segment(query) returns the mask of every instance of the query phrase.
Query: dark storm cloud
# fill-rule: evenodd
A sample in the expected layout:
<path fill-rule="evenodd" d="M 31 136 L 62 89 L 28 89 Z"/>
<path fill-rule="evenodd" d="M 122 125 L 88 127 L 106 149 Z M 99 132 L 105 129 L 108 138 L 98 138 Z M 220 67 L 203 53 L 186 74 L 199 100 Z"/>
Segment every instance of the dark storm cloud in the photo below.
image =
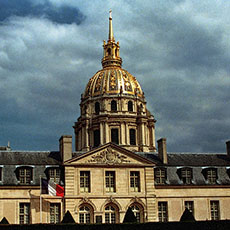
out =
<path fill-rule="evenodd" d="M 145 93 L 148 108 L 154 115 L 157 121 L 156 126 L 156 138 L 166 137 L 168 152 L 225 152 L 225 141 L 229 139 L 230 119 L 229 93 L 230 77 L 229 63 L 230 55 L 229 31 L 230 19 L 229 14 L 230 4 L 218 0 L 204 1 L 197 3 L 193 0 L 185 1 L 145 1 L 144 5 L 142 1 L 112 1 L 97 0 L 92 5 L 87 1 L 81 1 L 69 0 L 31 1 L 25 0 L 24 5 L 16 4 L 20 1 L 4 1 L 9 2 L 1 12 L 3 24 L 0 28 L 0 122 L 1 133 L 0 145 L 5 145 L 9 139 L 14 149 L 54 150 L 58 148 L 58 139 L 63 134 L 73 134 L 72 126 L 79 116 L 79 109 L 80 97 L 89 79 L 101 68 L 102 48 L 102 40 L 107 39 L 108 27 L 108 9 L 112 6 L 115 39 L 120 42 L 123 67 L 136 77 Z M 79 15 L 83 15 L 84 23 L 80 23 Z M 61 13 L 66 5 L 67 13 Z M 70 15 L 77 10 L 77 14 Z"/>
<path fill-rule="evenodd" d="M 48 0 L 40 1 L 39 3 L 31 0 L 12 0 L 8 1 L 4 0 L 0 0 L 0 21 L 3 21 L 13 16 L 19 16 L 24 17 L 28 16 L 39 17 L 44 17 L 54 22 L 62 24 L 69 24 L 73 23 L 80 24 L 85 18 L 85 17 L 79 9 L 75 7 L 74 8 L 67 5 L 63 5 L 59 7 L 55 6 L 47 1 Z"/>

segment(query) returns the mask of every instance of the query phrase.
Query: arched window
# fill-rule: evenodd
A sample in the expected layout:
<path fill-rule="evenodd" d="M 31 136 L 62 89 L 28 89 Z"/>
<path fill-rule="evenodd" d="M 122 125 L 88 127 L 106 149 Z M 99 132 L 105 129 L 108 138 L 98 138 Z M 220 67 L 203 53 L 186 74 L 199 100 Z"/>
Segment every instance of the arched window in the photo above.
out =
<path fill-rule="evenodd" d="M 114 111 L 112 112 L 117 111 L 117 102 L 114 100 L 112 100 L 111 103 L 111 111 Z"/>
<path fill-rule="evenodd" d="M 116 208 L 115 209 L 114 205 L 110 204 L 106 206 L 105 209 L 105 223 L 114 223 L 118 222 L 116 220 L 118 219 L 117 214 L 118 216 Z"/>
<path fill-rule="evenodd" d="M 132 101 L 129 101 L 128 104 L 128 111 L 131 112 L 133 111 L 133 105 Z"/>
<path fill-rule="evenodd" d="M 139 223 L 143 222 L 144 218 L 143 217 L 143 210 L 142 206 L 141 206 L 138 204 L 135 203 L 130 206 L 136 218 L 138 223 Z"/>
<path fill-rule="evenodd" d="M 98 115 L 100 111 L 100 104 L 101 103 L 97 102 L 95 104 L 95 113 Z"/>
<path fill-rule="evenodd" d="M 92 222 L 91 220 L 93 215 L 92 212 L 91 208 L 87 205 L 82 205 L 79 209 L 79 223 L 86 224 L 88 224 Z"/>
<path fill-rule="evenodd" d="M 98 147 L 100 144 L 100 130 L 94 130 L 94 147 Z"/>
<path fill-rule="evenodd" d="M 136 145 L 136 130 L 135 129 L 131 129 L 129 130 L 130 138 L 130 145 Z"/>
<path fill-rule="evenodd" d="M 118 129 L 116 128 L 112 129 L 111 130 L 111 142 L 117 144 L 119 144 L 119 138 Z"/>

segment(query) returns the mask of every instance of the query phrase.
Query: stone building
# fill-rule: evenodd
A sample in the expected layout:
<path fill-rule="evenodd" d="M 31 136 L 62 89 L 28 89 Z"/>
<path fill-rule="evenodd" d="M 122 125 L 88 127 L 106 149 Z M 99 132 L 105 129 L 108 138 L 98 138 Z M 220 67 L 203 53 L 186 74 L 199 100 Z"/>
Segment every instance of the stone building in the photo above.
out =
<path fill-rule="evenodd" d="M 153 115 L 147 110 L 145 97 L 140 85 L 134 76 L 122 68 L 122 60 L 119 53 L 119 42 L 115 42 L 113 34 L 112 18 L 110 13 L 109 22 L 109 36 L 107 41 L 103 43 L 104 53 L 102 60 L 102 68 L 90 79 L 82 96 L 80 106 L 81 112 L 80 116 L 73 126 L 75 134 L 75 151 L 72 150 L 72 136 L 62 136 L 59 141 L 59 151 L 55 152 L 49 151 L 43 152 L 13 151 L 9 146 L 0 148 L 0 219 L 6 217 L 10 223 L 57 223 L 62 219 L 65 212 L 69 210 L 77 223 L 121 223 L 128 208 L 131 207 L 139 222 L 170 221 L 179 221 L 186 207 L 192 212 L 196 220 L 207 220 L 230 219 L 230 142 L 226 142 L 227 146 L 227 154 L 217 154 L 167 153 L 165 138 L 160 139 L 156 149 L 155 140 L 155 120 Z M 63 186 L 65 190 L 64 197 L 41 194 L 40 178 L 45 178 Z"/>

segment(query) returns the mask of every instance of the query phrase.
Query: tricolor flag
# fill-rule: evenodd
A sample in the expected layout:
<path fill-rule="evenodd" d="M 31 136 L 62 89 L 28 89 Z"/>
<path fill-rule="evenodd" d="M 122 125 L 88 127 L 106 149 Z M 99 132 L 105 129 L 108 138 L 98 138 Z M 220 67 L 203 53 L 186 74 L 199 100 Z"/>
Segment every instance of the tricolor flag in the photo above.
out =
<path fill-rule="evenodd" d="M 41 193 L 42 194 L 48 194 L 52 196 L 59 196 L 64 197 L 64 188 L 61 186 L 57 184 L 51 180 L 41 179 L 42 188 Z"/>

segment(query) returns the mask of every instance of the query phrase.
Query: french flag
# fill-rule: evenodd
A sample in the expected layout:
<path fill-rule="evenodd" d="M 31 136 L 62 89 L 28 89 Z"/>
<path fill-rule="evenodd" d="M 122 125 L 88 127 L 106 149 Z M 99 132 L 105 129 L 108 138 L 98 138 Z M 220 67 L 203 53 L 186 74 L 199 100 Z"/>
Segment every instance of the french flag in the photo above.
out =
<path fill-rule="evenodd" d="M 55 183 L 54 181 L 50 180 L 49 181 L 45 179 L 41 179 L 42 189 L 41 193 L 44 194 L 48 194 L 52 196 L 57 196 L 64 197 L 64 188 L 61 186 Z"/>

